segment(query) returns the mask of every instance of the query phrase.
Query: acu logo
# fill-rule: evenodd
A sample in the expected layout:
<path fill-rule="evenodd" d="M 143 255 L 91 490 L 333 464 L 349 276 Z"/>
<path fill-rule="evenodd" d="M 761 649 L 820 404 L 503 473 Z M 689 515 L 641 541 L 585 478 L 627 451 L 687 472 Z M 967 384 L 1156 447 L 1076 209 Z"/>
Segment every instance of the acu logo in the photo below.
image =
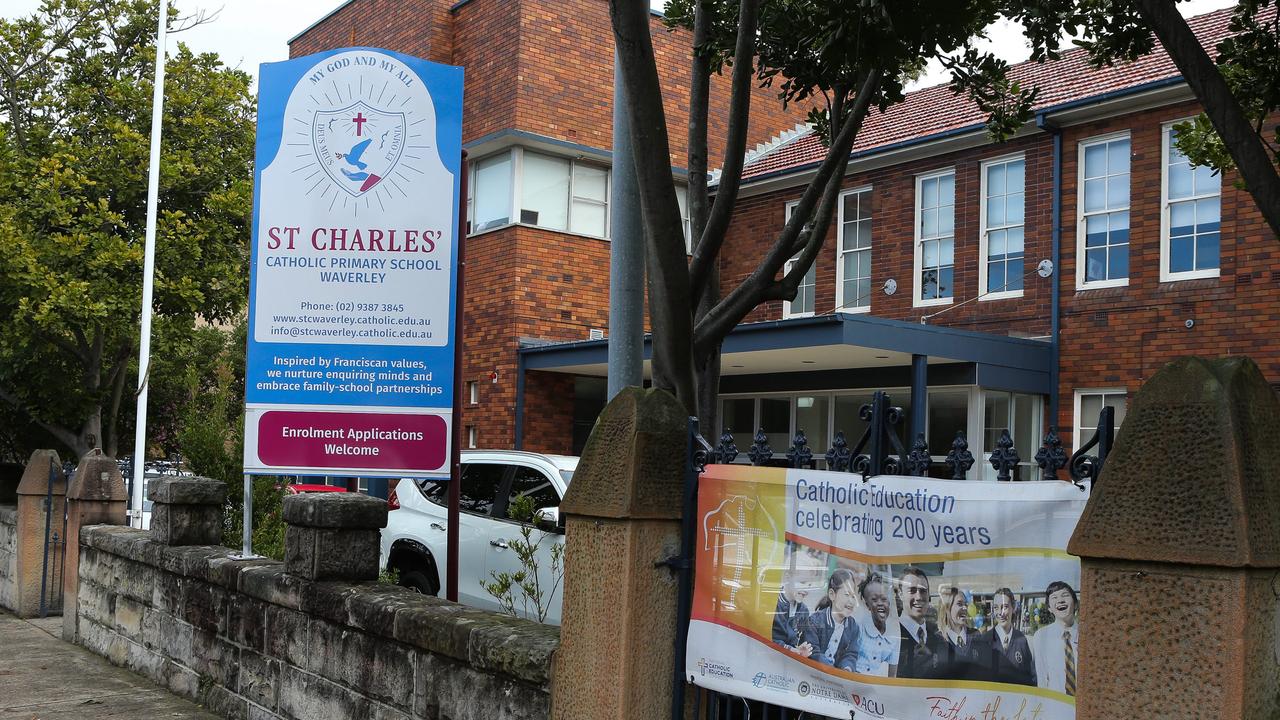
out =
<path fill-rule="evenodd" d="M 377 109 L 362 99 L 339 109 L 316 111 L 311 124 L 312 145 L 320 166 L 334 183 L 353 197 L 358 197 L 373 189 L 393 172 L 400 160 L 404 149 L 407 126 L 405 113 Z"/>

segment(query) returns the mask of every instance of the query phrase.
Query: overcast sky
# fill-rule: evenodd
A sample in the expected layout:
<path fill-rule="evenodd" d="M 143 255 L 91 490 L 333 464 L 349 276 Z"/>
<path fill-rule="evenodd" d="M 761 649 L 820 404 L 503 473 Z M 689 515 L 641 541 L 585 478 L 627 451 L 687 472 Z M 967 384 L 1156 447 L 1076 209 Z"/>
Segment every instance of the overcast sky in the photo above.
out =
<path fill-rule="evenodd" d="M 169 36 L 170 47 L 180 40 L 198 51 L 217 52 L 228 65 L 242 69 L 255 76 L 260 63 L 287 59 L 289 39 L 343 3 L 339 0 L 176 0 L 176 6 L 184 15 L 200 11 L 217 12 L 216 20 L 183 33 Z M 1005 23 L 991 29 L 989 46 L 1001 57 L 1012 62 L 1024 61 L 1029 55 L 1017 26 Z M 1189 0 L 1178 5 L 1185 16 L 1195 15 L 1233 4 L 1233 0 Z M 29 14 L 39 6 L 39 0 L 2 0 L 1 16 L 10 17 Z M 945 71 L 935 63 L 914 87 L 922 87 L 946 81 Z"/>

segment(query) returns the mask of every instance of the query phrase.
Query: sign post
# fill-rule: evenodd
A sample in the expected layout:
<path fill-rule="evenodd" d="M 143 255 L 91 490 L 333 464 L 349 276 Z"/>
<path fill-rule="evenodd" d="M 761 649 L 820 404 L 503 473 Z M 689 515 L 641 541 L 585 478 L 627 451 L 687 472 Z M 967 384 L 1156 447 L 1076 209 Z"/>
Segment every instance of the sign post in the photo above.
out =
<path fill-rule="evenodd" d="M 453 465 L 456 324 L 460 220 L 462 69 L 373 48 L 347 48 L 261 66 L 247 363 L 244 471 L 248 475 L 338 475 L 387 478 L 449 476 Z"/>

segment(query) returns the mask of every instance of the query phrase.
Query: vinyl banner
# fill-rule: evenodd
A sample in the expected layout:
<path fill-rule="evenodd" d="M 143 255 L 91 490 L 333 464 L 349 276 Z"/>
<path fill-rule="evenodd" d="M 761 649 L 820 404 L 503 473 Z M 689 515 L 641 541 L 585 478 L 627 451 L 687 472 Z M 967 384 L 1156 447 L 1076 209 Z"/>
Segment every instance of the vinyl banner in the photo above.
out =
<path fill-rule="evenodd" d="M 1074 715 L 1078 661 L 1079 561 L 1064 551 L 1088 496 L 1069 482 L 997 483 L 879 475 L 865 482 L 858 474 L 712 464 L 700 478 L 695 590 L 685 670 L 695 684 L 726 693 L 834 718 L 909 720 L 1071 720 Z"/>
<path fill-rule="evenodd" d="M 448 474 L 454 379 L 454 315 L 461 151 L 462 69 L 373 48 L 347 48 L 261 66 L 260 79 L 246 388 L 245 472 L 377 476 Z"/>

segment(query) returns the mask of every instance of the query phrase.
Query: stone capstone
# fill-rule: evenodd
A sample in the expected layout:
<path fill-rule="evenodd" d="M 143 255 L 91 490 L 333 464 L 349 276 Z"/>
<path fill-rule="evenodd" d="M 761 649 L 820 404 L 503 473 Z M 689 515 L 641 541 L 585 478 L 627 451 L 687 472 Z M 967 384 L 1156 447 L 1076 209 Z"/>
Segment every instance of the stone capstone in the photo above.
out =
<path fill-rule="evenodd" d="M 316 493 L 287 496 L 283 504 L 283 518 L 288 525 L 314 528 L 361 529 L 380 529 L 386 527 L 388 508 L 387 501 L 356 493 Z"/>
<path fill-rule="evenodd" d="M 203 477 L 177 477 L 175 478 L 164 478 L 150 483 L 149 498 L 152 502 L 176 505 L 209 505 L 222 506 L 225 502 L 227 494 L 226 486 L 223 482 Z"/>
<path fill-rule="evenodd" d="M 35 450 L 27 462 L 16 491 L 16 495 L 37 496 L 45 496 L 49 493 L 51 473 L 53 477 L 52 495 L 63 496 L 67 494 L 67 483 L 58 454 L 53 450 Z"/>
<path fill-rule="evenodd" d="M 379 572 L 380 534 L 376 529 L 355 530 L 309 527 L 290 525 L 286 528 L 285 545 L 285 568 L 288 573 L 311 580 L 341 580 L 356 581 L 377 579 Z"/>
<path fill-rule="evenodd" d="M 1280 568 L 1280 401 L 1255 363 L 1244 357 L 1217 359 L 1183 358 L 1169 364 L 1153 375 L 1133 398 L 1116 441 L 1069 544 L 1068 551 L 1082 557 L 1228 567 Z"/>
<path fill-rule="evenodd" d="M 82 458 L 71 481 L 67 491 L 67 498 L 88 501 L 123 501 L 127 499 L 125 484 L 115 459 L 103 455 L 100 450 L 95 449 Z"/>
<path fill-rule="evenodd" d="M 675 519 L 680 517 L 687 462 L 688 412 L 673 395 L 661 390 L 630 387 L 619 392 L 601 414 L 588 440 L 560 509 L 562 514 L 607 518 L 656 519 Z"/>

